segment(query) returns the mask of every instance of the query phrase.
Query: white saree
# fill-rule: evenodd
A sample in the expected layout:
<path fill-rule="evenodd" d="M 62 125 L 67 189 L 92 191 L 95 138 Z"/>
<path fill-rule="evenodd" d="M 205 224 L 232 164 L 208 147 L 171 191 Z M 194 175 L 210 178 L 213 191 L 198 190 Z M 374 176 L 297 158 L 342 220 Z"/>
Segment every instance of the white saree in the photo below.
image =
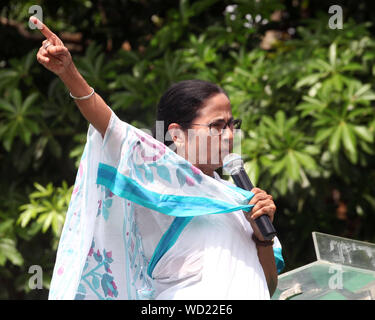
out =
<path fill-rule="evenodd" d="M 254 194 L 239 188 L 224 180 L 215 172 L 215 178 L 210 177 L 148 134 L 121 120 L 113 112 L 104 137 L 90 124 L 87 141 L 77 174 L 73 192 L 59 244 L 49 295 L 49 299 L 270 299 L 264 274 L 258 258 L 255 245 L 251 239 L 252 230 L 241 210 L 249 211 L 254 206 L 248 204 Z M 276 241 L 274 247 L 275 257 L 279 272 L 283 266 L 280 243 Z"/>

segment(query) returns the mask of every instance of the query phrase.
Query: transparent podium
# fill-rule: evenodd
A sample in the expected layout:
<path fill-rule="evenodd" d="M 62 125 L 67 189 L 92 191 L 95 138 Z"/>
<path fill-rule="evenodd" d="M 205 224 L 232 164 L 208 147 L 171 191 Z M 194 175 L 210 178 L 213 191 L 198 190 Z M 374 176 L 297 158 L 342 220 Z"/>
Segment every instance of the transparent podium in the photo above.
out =
<path fill-rule="evenodd" d="M 280 275 L 278 279 L 278 286 L 271 300 L 375 300 L 375 244 L 343 238 L 316 232 L 312 232 L 317 261 Z"/>

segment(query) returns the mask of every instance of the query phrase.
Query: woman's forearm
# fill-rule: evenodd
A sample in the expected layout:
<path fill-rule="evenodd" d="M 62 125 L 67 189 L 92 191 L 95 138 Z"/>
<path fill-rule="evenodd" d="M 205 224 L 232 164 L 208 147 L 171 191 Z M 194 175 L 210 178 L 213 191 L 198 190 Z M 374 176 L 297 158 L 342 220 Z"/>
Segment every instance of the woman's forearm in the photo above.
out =
<path fill-rule="evenodd" d="M 30 17 L 30 22 L 36 25 L 38 30 L 44 35 L 46 39 L 42 43 L 37 54 L 37 59 L 39 63 L 52 72 L 59 76 L 74 97 L 84 97 L 90 95 L 88 98 L 83 100 L 74 99 L 83 116 L 104 136 L 111 116 L 111 110 L 97 93 L 89 95 L 92 91 L 90 87 L 78 71 L 73 62 L 71 55 L 69 51 L 59 37 L 50 30 L 47 26 L 34 16 Z"/>
<path fill-rule="evenodd" d="M 264 272 L 271 298 L 274 293 L 277 287 L 278 280 L 276 264 L 274 255 L 273 248 L 272 246 L 267 246 L 267 247 L 256 245 L 257 249 L 258 257 Z"/>
<path fill-rule="evenodd" d="M 90 98 L 83 100 L 74 100 L 82 114 L 102 135 L 104 137 L 110 118 L 111 114 L 111 110 L 101 97 L 95 92 Z M 73 62 L 65 69 L 66 70 L 62 73 L 58 75 L 73 96 L 80 97 L 89 95 L 92 91 L 90 87 L 85 80 L 81 75 L 77 69 Z"/>

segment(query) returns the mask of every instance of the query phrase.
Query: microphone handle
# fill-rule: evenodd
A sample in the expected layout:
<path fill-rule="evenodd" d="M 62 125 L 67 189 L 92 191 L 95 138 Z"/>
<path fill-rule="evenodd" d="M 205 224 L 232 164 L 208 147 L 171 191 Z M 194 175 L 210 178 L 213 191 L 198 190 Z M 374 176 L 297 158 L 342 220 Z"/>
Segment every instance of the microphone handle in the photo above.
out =
<path fill-rule="evenodd" d="M 265 240 L 271 240 L 276 235 L 276 231 L 268 215 L 261 215 L 261 216 L 255 219 L 255 221 L 257 225 Z M 253 185 L 250 180 L 244 168 L 242 166 L 239 171 L 235 174 L 231 175 L 236 185 L 241 188 L 250 191 L 253 189 Z"/>

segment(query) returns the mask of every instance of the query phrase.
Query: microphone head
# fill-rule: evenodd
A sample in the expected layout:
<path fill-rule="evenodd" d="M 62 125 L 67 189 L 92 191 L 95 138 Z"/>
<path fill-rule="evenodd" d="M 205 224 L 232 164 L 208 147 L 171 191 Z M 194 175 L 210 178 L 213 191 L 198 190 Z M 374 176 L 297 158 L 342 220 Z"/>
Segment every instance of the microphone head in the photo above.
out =
<path fill-rule="evenodd" d="M 226 155 L 223 160 L 223 170 L 228 174 L 233 175 L 237 173 L 243 166 L 243 161 L 240 155 L 233 153 L 229 153 L 231 154 Z"/>

